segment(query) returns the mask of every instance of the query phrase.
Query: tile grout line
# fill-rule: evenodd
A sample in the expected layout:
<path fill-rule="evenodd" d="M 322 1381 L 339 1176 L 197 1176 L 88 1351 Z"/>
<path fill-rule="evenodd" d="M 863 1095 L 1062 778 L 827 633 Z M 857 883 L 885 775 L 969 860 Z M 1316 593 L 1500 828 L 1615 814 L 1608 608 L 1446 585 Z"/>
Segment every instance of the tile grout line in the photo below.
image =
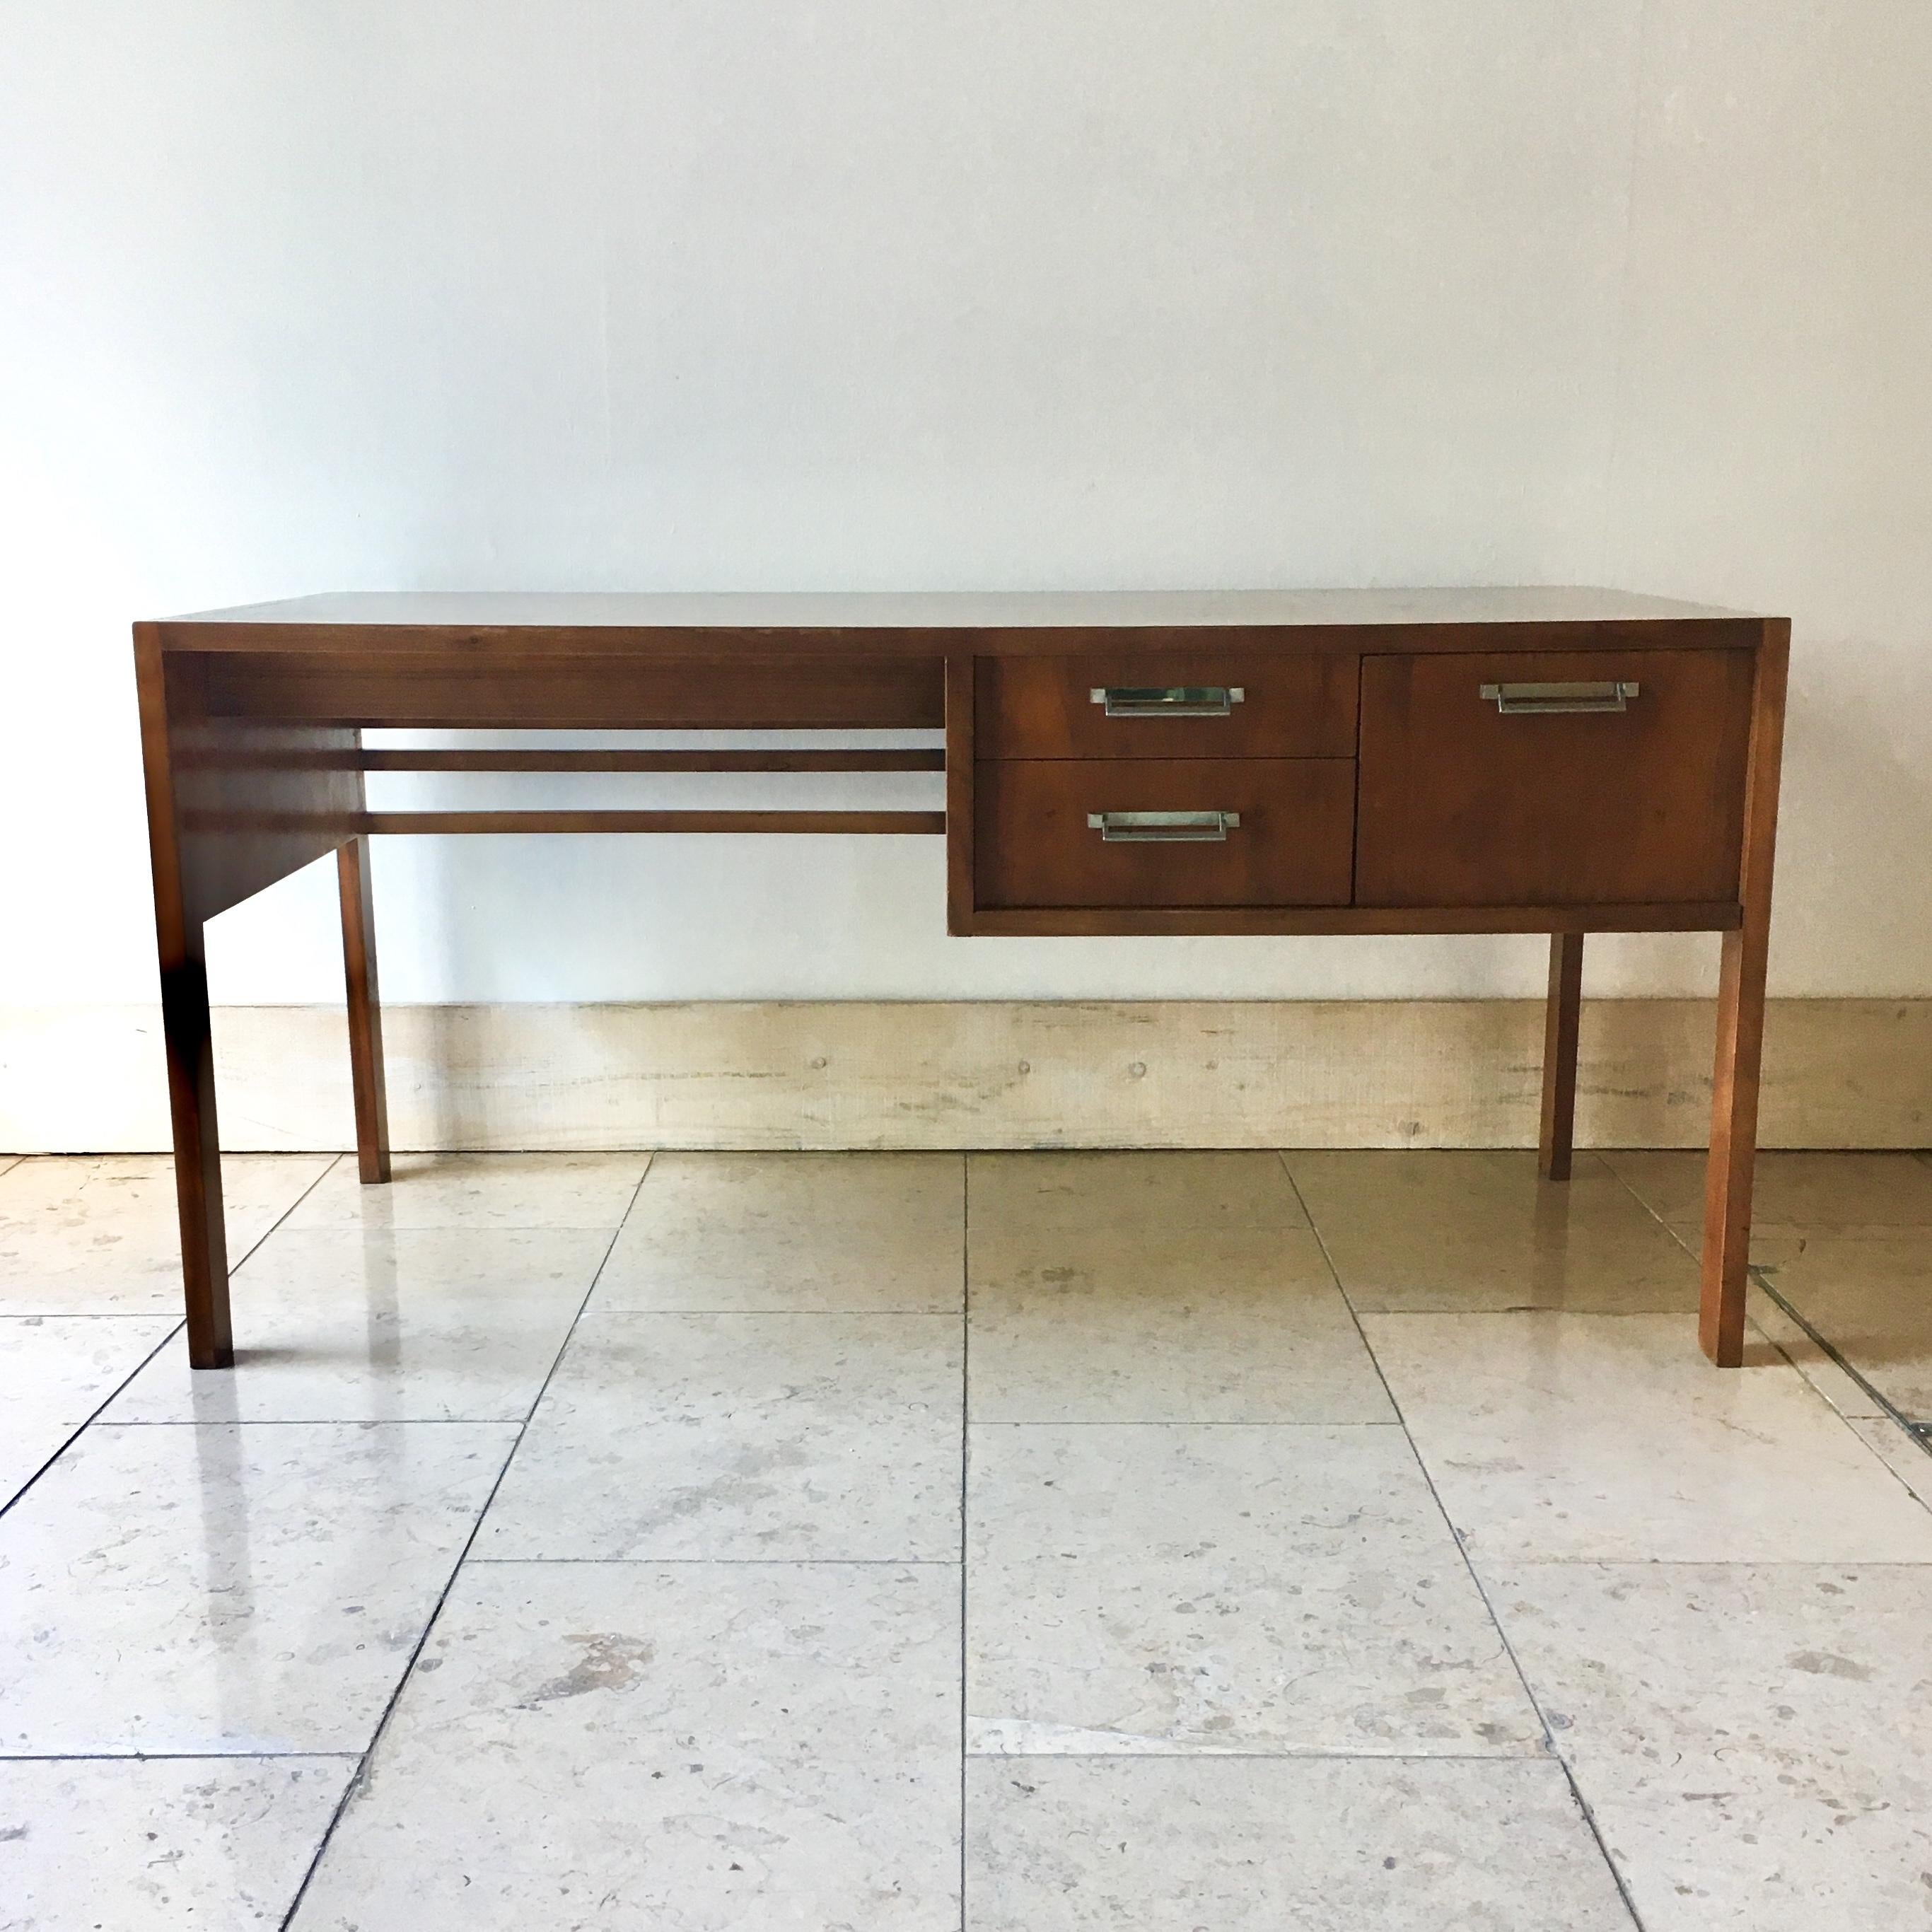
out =
<path fill-rule="evenodd" d="M 1228 1761 L 1268 1762 L 1330 1762 L 1370 1764 L 1474 1763 L 1504 1766 L 1534 1766 L 1561 1762 L 1550 1754 L 1534 1752 L 1375 1752 L 1294 1748 L 1273 1750 L 1206 1749 L 1160 1750 L 1007 1752 L 976 1750 L 968 1754 L 981 1762 L 1014 1764 L 1072 1762 L 1131 1763 L 1144 1761 L 1204 1763 Z"/>
<path fill-rule="evenodd" d="M 168 1330 L 61 1444 L 11 1497 L 0 1504 L 0 1518 L 3 1518 L 20 1503 L 90 1427 L 96 1426 L 104 1412 L 180 1334 L 184 1323 L 178 1316 Z M 339 1154 L 333 1156 L 315 1178 L 230 1268 L 235 1273 L 265 1244 L 344 1158 Z M 100 1423 L 102 1427 L 129 1426 Z"/>
<path fill-rule="evenodd" d="M 958 1568 L 962 1567 L 957 1558 L 744 1557 L 599 1556 L 584 1558 L 514 1556 L 496 1558 L 472 1554 L 464 1559 L 467 1565 L 496 1568 L 568 1566 L 611 1568 L 704 1567 Z M 1673 1568 L 1928 1570 L 1932 1565 L 1923 1559 L 1862 1558 L 1726 1559 L 1574 1556 L 1544 1559 L 1514 1556 L 1498 1559 L 1513 1568 L 1658 1569 Z M 1324 1429 L 1354 1426 L 1271 1424 L 1237 1425 L 1279 1434 L 1303 1426 Z M 1150 1430 L 1208 1426 L 1192 1424 L 1120 1424 L 1098 1426 Z M 1058 1429 L 1058 1424 L 978 1425 L 975 1426 Z M 210 1427 L 256 1427 L 260 1424 L 209 1424 Z M 340 1426 L 401 1426 L 346 1424 Z M 1377 1425 L 1395 1430 L 1400 1424 Z"/>
<path fill-rule="evenodd" d="M 490 1509 L 507 1475 L 535 1414 L 554 1378 L 638 1198 L 656 1156 L 649 1152 L 623 1214 L 617 1218 L 604 1252 L 550 1366 L 528 1408 L 463 1544 L 363 1750 L 280 1922 L 280 1932 L 289 1932 L 335 1832 L 368 1770 L 369 1766 L 459 1576 L 464 1570 Z"/>
<path fill-rule="evenodd" d="M 594 1322 L 616 1318 L 662 1318 L 726 1319 L 789 1318 L 805 1320 L 824 1317 L 945 1319 L 955 1312 L 944 1306 L 922 1308 L 802 1307 L 734 1309 L 705 1308 L 599 1308 L 586 1318 Z"/>
<path fill-rule="evenodd" d="M 12 1510 L 90 1427 L 96 1426 L 101 1414 L 178 1335 L 183 1324 L 178 1317 L 134 1366 L 107 1393 L 83 1420 L 71 1427 L 51 1453 L 12 1496 L 0 1502 L 0 1519 Z M 99 1424 L 106 1428 L 115 1425 Z"/>
<path fill-rule="evenodd" d="M 1747 1260 L 1747 1273 L 1751 1280 L 1865 1395 L 1878 1404 L 1885 1415 L 1923 1448 L 1932 1449 L 1922 1430 L 1928 1426 L 1916 1424 L 1838 1350 L 1838 1347 L 1779 1292 L 1762 1268 Z M 1694 1262 L 1701 1258 L 1676 1228 L 1665 1219 L 1612 1162 L 1600 1154 L 1597 1156 L 1604 1167 Z M 1800 1377 L 1856 1436 L 1855 1420 L 1876 1419 L 1847 1418 L 1810 1380 L 1774 1336 L 1766 1334 L 1765 1338 Z M 1917 1155 L 1914 1157 L 1932 1162 L 1932 1156 Z M 1895 1471 L 1890 1473 L 1905 1486 Z"/>
<path fill-rule="evenodd" d="M 75 1310 L 44 1308 L 17 1311 L 10 1309 L 0 1315 L 0 1322 L 80 1322 L 93 1323 L 110 1323 L 143 1321 L 167 1321 L 178 1327 L 182 1318 L 164 1310 Z"/>
<path fill-rule="evenodd" d="M 1932 1563 L 1923 1558 L 1871 1558 L 1856 1556 L 1832 1558 L 1669 1558 L 1577 1556 L 1545 1558 L 1502 1553 L 1495 1560 L 1498 1568 L 1546 1570 L 1564 1568 L 1633 1570 L 1694 1570 L 1835 1571 L 1850 1569 L 1932 1571 Z"/>
<path fill-rule="evenodd" d="M 256 1750 L 190 1752 L 158 1751 L 36 1753 L 0 1751 L 0 1764 L 89 1762 L 134 1764 L 153 1762 L 212 1763 L 355 1762 L 362 1754 L 356 1751 L 273 1751 Z"/>
<path fill-rule="evenodd" d="M 253 1418 L 243 1416 L 98 1420 L 92 1426 L 111 1430 L 240 1427 L 254 1429 L 284 1427 L 360 1429 L 396 1426 L 422 1427 L 512 1425 L 522 1420 L 518 1415 L 417 1416 L 402 1415 L 352 1417 L 338 1416 Z"/>
<path fill-rule="evenodd" d="M 1468 1763 L 1522 1766 L 1551 1762 L 1546 1754 L 1532 1752 L 1372 1752 L 1304 1748 L 1273 1750 L 1203 1750 L 1105 1751 L 1006 1752 L 976 1750 L 964 1754 L 968 1760 L 993 1763 L 1166 1762 L 1333 1762 L 1358 1763 Z M 365 1753 L 356 1750 L 280 1752 L 247 1750 L 224 1752 L 24 1753 L 0 1751 L 0 1765 L 79 1762 L 125 1764 L 160 1762 L 212 1763 L 358 1762 Z M 799 1568 L 794 1559 L 776 1559 L 774 1567 Z"/>
<path fill-rule="evenodd" d="M 244 1418 L 109 1420 L 93 1426 L 116 1430 L 241 1426 L 253 1428 L 303 1427 L 453 1426 L 516 1424 L 523 1420 L 520 1414 L 454 1416 L 383 1415 L 380 1417 Z M 1197 1420 L 1187 1418 L 1126 1421 L 1052 1418 L 1040 1420 L 982 1418 L 972 1426 L 989 1429 L 1228 1429 L 1336 1430 L 1397 1429 L 1402 1426 L 1396 1420 L 1298 1421 L 1261 1418 Z M 952 1558 L 779 1558 L 728 1559 L 706 1558 L 692 1560 L 951 1562 Z M 600 1558 L 584 1559 L 498 1559 L 616 1561 L 631 1559 Z M 1407 1318 L 1398 1312 L 1384 1318 L 1395 1320 Z"/>
<path fill-rule="evenodd" d="M 971 1421 L 970 1371 L 970 1152 L 962 1150 L 961 1157 L 961 1324 L 962 1334 L 959 1588 L 959 1838 L 958 1892 L 960 1932 L 968 1928 L 968 1800 L 969 1751 L 968 1588 L 968 1480 Z"/>
<path fill-rule="evenodd" d="M 1509 1659 L 1543 1732 L 1546 1756 L 1555 1754 L 1553 1736 L 1471 1560 L 1462 1538 L 1455 1528 L 1421 1453 L 1334 1261 L 1329 1247 L 1294 1177 L 1284 1150 L 1277 1150 L 1277 1159 L 1314 1234 L 1337 1293 L 1341 1296 L 1363 1347 L 1376 1371 L 1376 1376 L 1446 1529 Z"/>
<path fill-rule="evenodd" d="M 1914 1422 L 1840 1352 L 1837 1346 L 1777 1289 L 1762 1269 L 1748 1263 L 1748 1272 L 1760 1288 L 1859 1389 L 1880 1406 L 1883 1418 L 1888 1419 L 1923 1450 L 1929 1448 L 1925 1432 L 1931 1425 Z M 1882 1419 L 1875 1418 L 1852 1418 L 1840 1414 L 1840 1419 L 1857 1435 L 1855 1421 Z"/>
<path fill-rule="evenodd" d="M 1417 1466 L 1512 1668 L 1543 1736 L 1545 1748 L 1542 1757 L 1558 1765 L 1618 1896 L 1636 1932 L 1645 1932 L 1644 1924 L 1610 1854 L 1595 1817 L 1566 1759 L 1556 1747 L 1548 1720 L 1462 1538 L 1455 1528 L 1438 1489 L 1333 1259 L 1326 1240 L 1295 1180 L 1285 1150 L 1276 1150 L 1278 1160 L 1312 1232 L 1328 1268 L 1404 1434 Z"/>
<path fill-rule="evenodd" d="M 1052 1417 L 1038 1420 L 980 1418 L 973 1426 L 988 1429 L 1165 1429 L 1183 1427 L 1192 1430 L 1234 1429 L 1264 1429 L 1288 1431 L 1397 1429 L 1402 1426 L 1397 1420 L 1293 1420 L 1264 1416 L 1247 1419 L 1196 1420 L 1191 1418 L 1126 1420 L 1090 1418 L 1069 1419 Z"/>
<path fill-rule="evenodd" d="M 962 1567 L 957 1558 L 764 1557 L 668 1556 L 497 1557 L 471 1554 L 463 1559 L 468 1566 L 499 1568 L 580 1567 L 643 1568 L 662 1567 L 824 1568 L 871 1568 L 952 1569 Z"/>

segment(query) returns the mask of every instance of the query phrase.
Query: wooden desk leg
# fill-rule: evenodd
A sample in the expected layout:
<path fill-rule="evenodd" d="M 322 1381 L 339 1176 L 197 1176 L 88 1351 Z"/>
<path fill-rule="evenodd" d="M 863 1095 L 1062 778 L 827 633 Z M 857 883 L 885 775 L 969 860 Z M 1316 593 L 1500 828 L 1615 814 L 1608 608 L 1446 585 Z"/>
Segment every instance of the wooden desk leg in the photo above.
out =
<path fill-rule="evenodd" d="M 1746 792 L 1740 892 L 1742 925 L 1723 935 L 1714 1081 L 1712 1125 L 1706 1179 L 1700 1342 L 1708 1357 L 1720 1367 L 1739 1366 L 1743 1358 L 1748 1254 L 1765 1009 L 1772 880 L 1789 642 L 1789 623 L 1768 621 L 1758 658 Z"/>
<path fill-rule="evenodd" d="M 1713 1118 L 1706 1179 L 1700 1342 L 1708 1357 L 1720 1367 L 1739 1366 L 1742 1360 L 1766 981 L 1766 950 L 1764 933 L 1734 931 L 1724 934 L 1718 1005 Z"/>
<path fill-rule="evenodd" d="M 178 957 L 163 958 L 161 973 L 163 1020 L 170 1088 L 189 1354 L 193 1369 L 230 1368 L 233 1358 L 213 1058 L 202 926 L 189 925 Z"/>
<path fill-rule="evenodd" d="M 352 1088 L 360 1181 L 367 1185 L 388 1183 L 392 1173 L 377 969 L 374 932 L 372 886 L 368 838 L 358 834 L 337 849 L 340 900 Z"/>
<path fill-rule="evenodd" d="M 180 836 L 176 793 L 174 740 L 166 674 L 156 626 L 136 625 L 134 638 L 154 883 L 158 968 L 177 1190 L 186 1324 L 190 1365 L 197 1370 L 231 1367 L 233 1353 L 205 942 L 206 890 L 197 881 Z"/>
<path fill-rule="evenodd" d="M 1539 1172 L 1544 1179 L 1566 1182 L 1571 1176 L 1583 941 L 1580 932 L 1551 934 L 1544 1059 Z"/>

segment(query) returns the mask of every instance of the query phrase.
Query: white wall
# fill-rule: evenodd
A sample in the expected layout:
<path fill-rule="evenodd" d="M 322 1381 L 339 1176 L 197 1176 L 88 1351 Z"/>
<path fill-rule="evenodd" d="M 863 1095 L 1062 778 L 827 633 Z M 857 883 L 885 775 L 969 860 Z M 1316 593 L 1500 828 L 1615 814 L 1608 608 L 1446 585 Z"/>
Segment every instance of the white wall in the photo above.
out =
<path fill-rule="evenodd" d="M 127 624 L 136 616 L 329 587 L 924 587 L 1570 580 L 1608 582 L 1790 612 L 1797 626 L 1774 992 L 1932 994 L 1932 10 L 1900 0 L 1232 0 L 1192 7 L 1136 0 L 0 0 L 0 812 L 23 942 L 0 946 L 0 1004 L 146 999 L 154 983 Z M 1045 942 L 947 940 L 937 841 L 394 842 L 377 855 L 386 992 L 394 1000 L 1528 992 L 1542 964 L 1537 940 Z M 228 917 L 214 933 L 214 992 L 229 1002 L 337 997 L 331 880 L 307 874 Z M 1712 941 L 1666 937 L 1593 946 L 1594 991 L 1681 992 L 1706 986 Z"/>

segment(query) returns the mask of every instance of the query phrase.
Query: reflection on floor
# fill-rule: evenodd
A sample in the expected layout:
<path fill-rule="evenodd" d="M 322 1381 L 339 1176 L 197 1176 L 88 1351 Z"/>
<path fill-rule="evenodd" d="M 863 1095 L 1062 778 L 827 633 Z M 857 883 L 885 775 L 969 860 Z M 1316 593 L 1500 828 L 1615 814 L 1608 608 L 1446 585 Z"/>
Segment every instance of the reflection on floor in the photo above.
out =
<path fill-rule="evenodd" d="M 304 1932 L 482 1932 L 532 1927 L 1222 1932 L 1876 1928 L 1926 1923 L 1932 1906 L 1932 1462 L 1910 1424 L 1932 1425 L 1932 1162 L 1910 1154 L 1764 1157 L 1748 1366 L 1720 1375 L 1695 1352 L 1699 1157 L 1655 1152 L 1583 1156 L 1568 1189 L 1538 1184 L 1527 1154 L 1232 1154 L 475 1156 L 406 1160 L 386 1190 L 324 1156 L 230 1162 L 238 1367 L 191 1377 L 176 1325 L 169 1168 L 149 1159 L 0 1160 L 0 1922 L 26 1928 L 293 1926 Z"/>

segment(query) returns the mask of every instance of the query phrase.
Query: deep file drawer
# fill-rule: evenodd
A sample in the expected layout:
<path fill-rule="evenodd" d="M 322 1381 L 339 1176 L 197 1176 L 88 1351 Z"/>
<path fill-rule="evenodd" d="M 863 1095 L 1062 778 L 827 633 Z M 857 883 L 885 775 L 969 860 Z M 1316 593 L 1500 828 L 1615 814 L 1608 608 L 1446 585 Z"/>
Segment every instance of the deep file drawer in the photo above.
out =
<path fill-rule="evenodd" d="M 1749 652 L 1633 650 L 1367 657 L 1363 664 L 1357 900 L 1363 906 L 1576 906 L 1736 900 L 1738 891 L 1754 661 Z"/>
<path fill-rule="evenodd" d="M 1350 896 L 1354 764 L 1349 760 L 994 760 L 976 767 L 974 842 L 976 902 L 984 908 L 1138 908 L 1346 905 Z"/>
<path fill-rule="evenodd" d="M 1184 644 L 1066 656 L 982 657 L 976 667 L 974 727 L 981 758 L 1353 758 L 1359 661 L 1352 654 L 1301 656 L 1200 644 L 1197 636 Z"/>

